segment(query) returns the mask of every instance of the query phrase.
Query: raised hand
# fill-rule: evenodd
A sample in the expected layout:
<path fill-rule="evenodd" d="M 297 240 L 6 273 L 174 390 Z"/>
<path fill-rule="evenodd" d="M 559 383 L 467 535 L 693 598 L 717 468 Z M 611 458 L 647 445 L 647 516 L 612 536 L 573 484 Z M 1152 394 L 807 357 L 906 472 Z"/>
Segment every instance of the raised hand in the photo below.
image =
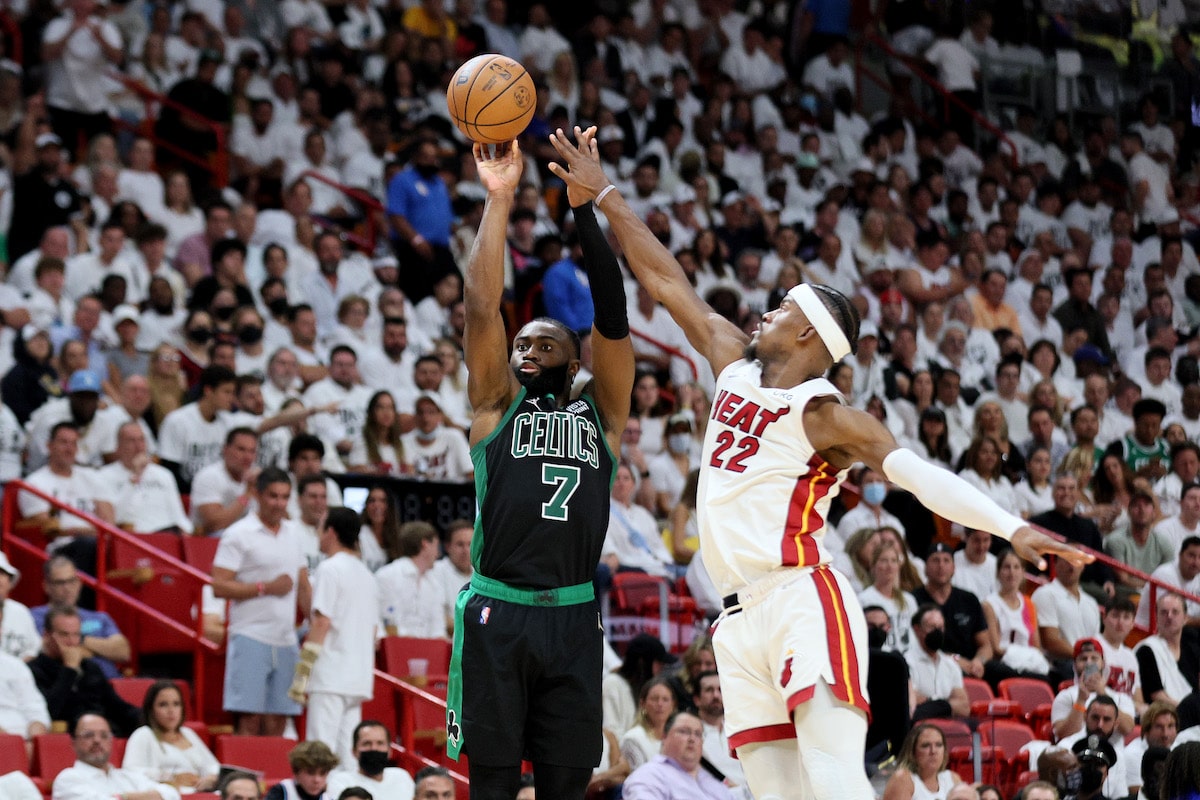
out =
<path fill-rule="evenodd" d="M 492 157 L 484 145 L 476 143 L 472 146 L 480 182 L 489 193 L 514 195 L 520 184 L 524 164 L 518 143 L 514 140 L 507 145 L 496 145 L 496 157 Z"/>
<path fill-rule="evenodd" d="M 570 142 L 561 128 L 550 135 L 550 141 L 563 163 L 552 162 L 549 166 L 550 171 L 566 183 L 568 191 L 568 202 L 573 206 L 578 206 L 590 200 L 594 201 L 597 195 L 611 183 L 600 165 L 598 146 L 595 141 L 596 127 L 592 127 L 584 132 L 577 125 L 574 129 L 576 144 Z"/>
<path fill-rule="evenodd" d="M 1095 560 L 1094 556 L 1078 550 L 1067 543 L 1059 541 L 1028 526 L 1018 528 L 1012 539 L 1013 548 L 1018 556 L 1037 565 L 1039 570 L 1046 570 L 1047 564 L 1042 555 L 1052 554 L 1068 560 L 1079 569 Z"/>

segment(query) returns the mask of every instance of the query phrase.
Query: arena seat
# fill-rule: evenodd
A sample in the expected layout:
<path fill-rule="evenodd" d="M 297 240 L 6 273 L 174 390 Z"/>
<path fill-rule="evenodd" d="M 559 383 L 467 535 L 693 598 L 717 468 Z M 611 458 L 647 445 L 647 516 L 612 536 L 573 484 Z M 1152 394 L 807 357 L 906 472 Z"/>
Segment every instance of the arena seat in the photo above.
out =
<path fill-rule="evenodd" d="M 923 721 L 940 729 L 943 733 L 946 739 L 947 750 L 951 750 L 957 747 L 973 747 L 972 731 L 966 723 L 959 720 L 946 718 L 934 718 Z"/>
<path fill-rule="evenodd" d="M 31 767 L 34 774 L 41 778 L 48 787 L 52 785 L 54 778 L 62 771 L 72 766 L 76 759 L 71 736 L 66 733 L 47 733 L 33 737 L 33 755 Z"/>
<path fill-rule="evenodd" d="M 981 774 L 980 779 L 984 784 L 998 784 L 1002 782 L 1007 772 L 1008 762 L 1003 748 L 991 746 L 981 746 L 980 753 Z M 972 746 L 958 746 L 951 749 L 948 768 L 955 772 L 967 783 L 974 783 L 974 752 Z"/>
<path fill-rule="evenodd" d="M 1027 743 L 1035 738 L 1034 732 L 1028 726 L 1021 722 L 1007 719 L 991 719 L 980 724 L 978 728 L 984 743 L 1001 747 L 1007 752 L 1015 754 Z"/>
<path fill-rule="evenodd" d="M 118 677 L 111 681 L 112 685 L 118 696 L 136 707 L 140 708 L 150 687 L 159 679 L 148 677 Z M 186 681 L 176 679 L 175 683 L 181 692 L 183 702 L 185 719 L 192 718 L 191 692 L 190 685 Z"/>
<path fill-rule="evenodd" d="M 211 574 L 213 560 L 220 542 L 219 537 L 192 536 L 187 535 L 180 537 L 184 562 L 198 570 L 207 574 Z"/>
<path fill-rule="evenodd" d="M 154 556 L 118 538 L 113 538 L 110 547 L 110 564 L 114 569 L 123 570 L 133 569 L 149 560 L 152 567 L 157 568 L 162 565 L 154 563 Z M 139 541 L 151 546 L 166 556 L 182 560 L 181 538 L 178 534 L 159 532 L 139 535 Z"/>
<path fill-rule="evenodd" d="M 1001 680 L 998 685 L 1001 697 L 1019 703 L 1027 724 L 1036 731 L 1041 722 L 1049 720 L 1051 708 L 1055 694 L 1043 680 L 1017 677 Z"/>
<path fill-rule="evenodd" d="M 435 684 L 446 679 L 448 674 L 451 654 L 451 643 L 448 639 L 392 636 L 384 637 L 381 649 L 384 670 L 395 677 L 408 677 L 411 673 L 408 663 L 410 659 L 424 659 L 428 662 L 427 669 L 428 683 Z"/>
<path fill-rule="evenodd" d="M 214 754 L 219 762 L 226 765 L 246 767 L 264 773 L 266 782 L 271 785 L 281 780 L 291 777 L 291 768 L 287 756 L 296 743 L 284 737 L 264 736 L 249 736 L 228 734 L 217 737 Z"/>
<path fill-rule="evenodd" d="M 18 771 L 27 775 L 31 774 L 30 765 L 24 739 L 21 735 L 6 733 L 0 733 L 0 774 L 12 771 Z"/>

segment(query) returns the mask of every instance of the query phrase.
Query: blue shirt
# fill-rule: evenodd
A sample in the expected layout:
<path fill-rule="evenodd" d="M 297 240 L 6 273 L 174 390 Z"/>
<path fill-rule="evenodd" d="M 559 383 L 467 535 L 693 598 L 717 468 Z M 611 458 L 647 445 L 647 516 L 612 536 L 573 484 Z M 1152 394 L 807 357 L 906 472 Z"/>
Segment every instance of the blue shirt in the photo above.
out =
<path fill-rule="evenodd" d="M 438 175 L 426 180 L 410 165 L 394 176 L 387 188 L 387 213 L 404 217 L 414 229 L 432 245 L 449 246 L 454 216 L 448 189 Z"/>
<path fill-rule="evenodd" d="M 660 754 L 633 771 L 624 784 L 623 793 L 624 800 L 732 800 L 733 796 L 729 788 L 701 767 L 695 777 L 686 772 L 679 763 L 665 755 Z"/>
<path fill-rule="evenodd" d="M 107 613 L 78 608 L 77 610 L 81 621 L 81 638 L 90 636 L 100 638 L 105 638 L 120 633 L 119 628 Z M 111 679 L 121 677 L 118 668 L 112 661 L 97 655 L 91 658 L 101 669 L 107 678 Z M 49 609 L 49 605 L 42 605 L 29 609 L 39 633 L 44 633 L 45 618 Z"/>
<path fill-rule="evenodd" d="M 592 328 L 594 312 L 588 277 L 582 268 L 577 265 L 569 258 L 563 258 L 548 268 L 543 277 L 543 300 L 547 315 L 561 322 L 576 332 L 588 331 Z"/>

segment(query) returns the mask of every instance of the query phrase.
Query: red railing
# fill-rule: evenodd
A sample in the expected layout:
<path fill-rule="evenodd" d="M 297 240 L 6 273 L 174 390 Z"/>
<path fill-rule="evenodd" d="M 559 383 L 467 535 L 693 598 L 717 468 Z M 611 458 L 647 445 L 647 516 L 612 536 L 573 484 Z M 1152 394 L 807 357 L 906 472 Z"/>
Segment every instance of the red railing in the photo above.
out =
<path fill-rule="evenodd" d="M 213 121 L 193 109 L 178 102 L 121 72 L 112 71 L 108 74 L 142 101 L 145 111 L 142 125 L 133 125 L 117 117 L 113 117 L 113 123 L 150 140 L 157 146 L 186 162 L 197 166 L 211 173 L 217 187 L 223 188 L 229 184 L 229 169 L 228 132 L 224 124 Z M 216 139 L 216 151 L 208 158 L 202 157 L 158 136 L 153 130 L 153 123 L 158 117 L 160 107 L 169 107 L 184 117 L 211 131 Z"/>
<path fill-rule="evenodd" d="M 333 187 L 365 209 L 366 236 L 349 231 L 344 232 L 346 239 L 368 254 L 373 253 L 378 242 L 380 233 L 379 217 L 384 211 L 384 206 L 373 196 L 363 190 L 340 183 L 312 170 L 306 170 L 300 177 L 309 178 Z"/>
<path fill-rule="evenodd" d="M 676 357 L 686 362 L 691 372 L 693 381 L 698 380 L 698 371 L 694 360 L 679 349 L 668 344 L 662 342 L 647 334 L 630 326 L 630 334 L 634 337 L 644 341 L 666 352 L 673 357 Z"/>
<path fill-rule="evenodd" d="M 889 57 L 904 64 L 914 76 L 940 97 L 944 120 L 952 106 L 968 114 L 976 124 L 1006 146 L 1012 154 L 1012 165 L 1018 166 L 1019 154 L 1015 145 L 1001 129 L 922 69 L 917 60 L 894 49 L 886 39 L 868 28 L 856 43 L 856 95 L 861 106 L 863 91 L 862 81 L 865 76 L 890 94 L 895 94 L 889 79 L 879 76 L 864 64 L 864 52 L 866 44 L 871 44 L 879 48 Z M 938 127 L 943 127 L 943 121 L 935 119 L 918 107 L 918 112 L 926 122 Z"/>

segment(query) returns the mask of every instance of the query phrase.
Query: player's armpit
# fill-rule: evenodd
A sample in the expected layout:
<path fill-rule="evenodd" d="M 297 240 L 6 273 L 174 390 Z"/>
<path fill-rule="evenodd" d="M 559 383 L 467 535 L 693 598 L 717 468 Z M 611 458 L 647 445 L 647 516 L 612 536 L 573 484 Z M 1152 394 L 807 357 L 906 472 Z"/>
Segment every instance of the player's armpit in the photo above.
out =
<path fill-rule="evenodd" d="M 815 450 L 831 464 L 839 468 L 845 468 L 856 462 L 863 462 L 874 470 L 882 472 L 883 460 L 898 446 L 890 431 L 873 416 L 830 399 L 824 402 L 810 401 L 804 412 L 804 428 Z"/>

